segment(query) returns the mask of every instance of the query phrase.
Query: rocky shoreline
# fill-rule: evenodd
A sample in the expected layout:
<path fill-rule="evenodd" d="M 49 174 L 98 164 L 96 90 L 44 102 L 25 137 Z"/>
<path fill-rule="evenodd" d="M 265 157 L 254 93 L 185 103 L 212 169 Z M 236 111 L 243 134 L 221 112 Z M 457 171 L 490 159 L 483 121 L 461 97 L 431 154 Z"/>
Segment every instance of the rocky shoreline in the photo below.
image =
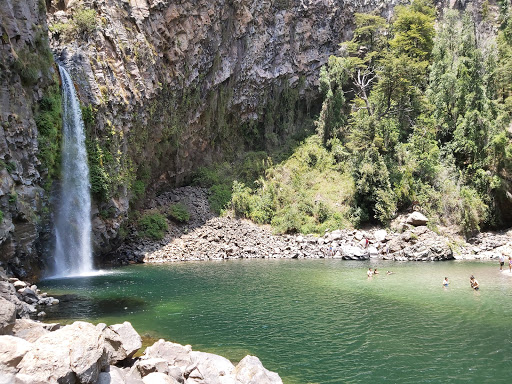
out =
<path fill-rule="evenodd" d="M 441 236 L 427 227 L 428 218 L 417 212 L 397 218 L 390 229 L 374 228 L 363 230 L 335 230 L 326 232 L 323 236 L 303 235 L 275 235 L 268 226 L 259 226 L 247 220 L 228 217 L 216 217 L 210 212 L 208 204 L 208 193 L 206 189 L 194 187 L 182 187 L 161 195 L 155 199 L 147 209 L 165 213 L 170 205 L 179 202 L 187 206 L 191 217 L 190 221 L 185 224 L 174 223 L 169 219 L 169 229 L 162 240 L 155 241 L 139 238 L 136 227 L 130 228 L 130 234 L 123 245 L 108 257 L 113 265 L 123 265 L 143 262 L 150 263 L 186 261 L 219 260 L 249 258 L 337 258 L 352 260 L 378 259 L 400 261 L 439 261 L 455 259 L 492 259 L 498 257 L 502 250 L 509 252 L 512 241 L 512 230 L 498 233 L 480 233 L 466 242 L 461 236 L 451 235 Z"/>
<path fill-rule="evenodd" d="M 36 313 L 35 306 L 58 304 L 58 300 L 39 293 L 37 289 L 28 288 L 30 284 L 8 276 L 0 268 L 0 384 L 188 384 L 210 383 L 215 384 L 278 384 L 282 382 L 278 374 L 265 369 L 258 358 L 250 355 L 243 358 L 236 366 L 224 357 L 204 352 L 193 351 L 191 347 L 161 340 L 146 349 L 141 357 L 133 357 L 142 346 L 142 339 L 129 322 L 107 326 L 102 323 L 96 325 L 79 321 L 69 325 L 47 324 L 29 319 L 29 315 Z M 33 293 L 27 294 L 30 289 Z M 37 298 L 37 302 L 31 303 Z"/>

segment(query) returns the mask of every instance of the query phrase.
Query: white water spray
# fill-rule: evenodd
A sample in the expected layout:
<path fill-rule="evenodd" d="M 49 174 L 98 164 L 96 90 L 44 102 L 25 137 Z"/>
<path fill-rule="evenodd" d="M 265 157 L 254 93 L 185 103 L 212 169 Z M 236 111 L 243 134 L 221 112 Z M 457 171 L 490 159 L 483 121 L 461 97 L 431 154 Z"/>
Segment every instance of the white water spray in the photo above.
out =
<path fill-rule="evenodd" d="M 80 107 L 70 75 L 63 67 L 59 66 L 62 83 L 63 111 L 62 175 L 61 180 L 60 198 L 55 226 L 55 245 L 53 277 L 59 277 L 80 276 L 94 274 L 91 246 L 91 207 L 89 174 L 84 128 Z"/>

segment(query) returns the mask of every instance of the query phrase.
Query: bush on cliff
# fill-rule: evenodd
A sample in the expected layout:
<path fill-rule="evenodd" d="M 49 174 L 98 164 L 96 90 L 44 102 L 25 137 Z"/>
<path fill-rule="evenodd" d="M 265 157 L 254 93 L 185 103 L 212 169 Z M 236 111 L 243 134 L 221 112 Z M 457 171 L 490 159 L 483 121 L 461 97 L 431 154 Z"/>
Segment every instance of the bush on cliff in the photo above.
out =
<path fill-rule="evenodd" d="M 46 176 L 45 187 L 48 191 L 51 186 L 52 181 L 57 178 L 60 172 L 60 149 L 62 125 L 62 108 L 61 95 L 57 80 L 58 79 L 54 79 L 54 83 L 48 88 L 45 94 L 39 103 L 35 115 L 36 124 L 38 131 L 39 153 L 38 157 L 41 163 L 41 167 Z"/>
<path fill-rule="evenodd" d="M 174 220 L 181 223 L 188 222 L 190 218 L 190 214 L 186 205 L 180 202 L 170 206 L 168 212 L 169 217 Z"/>
<path fill-rule="evenodd" d="M 168 225 L 165 216 L 157 212 L 151 213 L 151 212 L 145 214 L 139 218 L 138 223 L 139 234 L 141 237 L 145 237 L 157 240 L 159 240 L 163 238 L 168 228 Z"/>

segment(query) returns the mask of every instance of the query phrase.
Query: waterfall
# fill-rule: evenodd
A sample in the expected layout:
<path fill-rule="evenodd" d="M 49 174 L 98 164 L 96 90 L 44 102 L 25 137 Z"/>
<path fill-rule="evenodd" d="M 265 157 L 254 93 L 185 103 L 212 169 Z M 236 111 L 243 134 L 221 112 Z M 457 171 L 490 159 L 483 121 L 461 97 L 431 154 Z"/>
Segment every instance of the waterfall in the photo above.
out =
<path fill-rule="evenodd" d="M 90 274 L 93 270 L 91 243 L 91 207 L 89 173 L 87 155 L 85 144 L 84 124 L 82 118 L 80 106 L 70 75 L 63 67 L 59 66 L 62 83 L 63 117 L 63 136 L 62 149 L 60 199 L 58 203 L 55 226 L 55 249 L 53 261 L 54 265 L 52 273 L 55 277 L 64 277 Z"/>

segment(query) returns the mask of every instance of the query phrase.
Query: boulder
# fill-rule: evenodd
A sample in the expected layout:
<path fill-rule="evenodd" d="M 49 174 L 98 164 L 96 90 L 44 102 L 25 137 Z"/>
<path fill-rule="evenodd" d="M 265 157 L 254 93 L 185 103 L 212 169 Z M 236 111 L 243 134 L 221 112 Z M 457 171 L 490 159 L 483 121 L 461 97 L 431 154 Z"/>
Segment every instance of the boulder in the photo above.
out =
<path fill-rule="evenodd" d="M 140 336 L 129 322 L 125 322 L 122 324 L 116 324 L 107 327 L 105 324 L 101 323 L 97 325 L 98 330 L 102 332 L 104 336 L 108 353 L 110 357 L 108 363 L 113 364 L 131 357 L 142 347 L 142 340 Z"/>
<path fill-rule="evenodd" d="M 194 367 L 188 375 L 187 383 L 198 383 L 221 384 L 235 384 L 235 379 L 231 374 L 235 367 L 229 360 L 221 356 L 203 352 L 193 351 L 190 353 Z"/>
<path fill-rule="evenodd" d="M 145 384 L 179 384 L 175 379 L 162 373 L 158 372 L 153 372 L 143 378 L 142 381 Z"/>
<path fill-rule="evenodd" d="M 42 336 L 50 332 L 49 328 L 45 324 L 28 319 L 17 319 L 12 332 L 14 336 L 18 337 L 30 342 L 34 342 Z"/>
<path fill-rule="evenodd" d="M 343 234 L 341 230 L 336 230 L 330 233 L 330 238 L 332 241 L 341 240 L 343 238 Z"/>
<path fill-rule="evenodd" d="M 408 218 L 407 217 L 406 223 L 415 226 L 421 226 L 426 225 L 428 221 L 429 221 L 427 217 L 422 214 L 422 213 L 416 211 L 412 213 L 411 213 Z"/>
<path fill-rule="evenodd" d="M 23 301 L 24 301 L 29 304 L 37 304 L 39 300 L 39 299 L 36 293 L 31 288 L 25 287 L 27 288 L 22 288 L 18 290 L 18 293 L 22 295 Z"/>
<path fill-rule="evenodd" d="M 16 372 L 16 368 L 17 366 L 26 354 L 28 352 L 32 349 L 32 343 L 17 337 L 8 335 L 0 336 L 0 377 L 2 372 L 10 372 L 8 371 Z"/>
<path fill-rule="evenodd" d="M 278 374 L 270 371 L 263 367 L 262 363 L 257 357 L 248 355 L 242 359 L 236 367 L 233 373 L 236 379 L 236 384 L 282 384 L 282 381 Z"/>
<path fill-rule="evenodd" d="M 105 370 L 107 371 L 99 373 L 97 384 L 143 384 L 142 380 L 134 378 L 127 378 L 125 372 L 120 368 L 112 365 Z"/>
<path fill-rule="evenodd" d="M 368 253 L 370 257 L 378 257 L 379 253 L 378 249 L 376 247 L 372 246 L 371 245 L 368 249 Z"/>
<path fill-rule="evenodd" d="M 365 252 L 362 248 L 349 245 L 342 245 L 341 250 L 342 258 L 346 260 L 366 260 L 369 258 L 369 254 Z"/>
<path fill-rule="evenodd" d="M 176 366 L 181 368 L 184 370 L 192 364 L 191 353 L 192 349 L 190 345 L 184 346 L 174 343 L 165 341 L 161 339 L 145 350 L 144 354 L 144 358 L 160 358 L 164 359 L 168 362 L 170 366 Z"/>
<path fill-rule="evenodd" d="M 383 242 L 386 240 L 387 232 L 385 229 L 381 229 L 383 230 L 378 230 L 374 232 L 374 236 L 375 240 L 379 242 Z"/>
<path fill-rule="evenodd" d="M 25 303 L 18 298 L 16 291 L 13 285 L 7 281 L 0 281 L 0 298 L 3 298 L 11 303 L 15 304 L 17 317 L 22 318 L 28 318 L 30 314 L 36 312 L 35 308 L 29 304 Z"/>
<path fill-rule="evenodd" d="M 140 373 L 141 377 L 143 377 L 153 372 L 158 372 L 168 374 L 169 370 L 169 366 L 168 362 L 164 359 L 160 358 L 151 358 L 147 359 L 141 358 L 137 363 L 137 368 Z"/>
<path fill-rule="evenodd" d="M 24 356 L 18 366 L 19 372 L 16 377 L 20 383 L 33 383 L 37 382 L 46 383 L 75 383 L 75 378 L 82 384 L 93 384 L 98 380 L 99 372 L 108 366 L 104 338 L 101 332 L 93 324 L 82 322 L 75 322 L 56 331 L 42 336 L 33 344 L 33 348 Z"/>
<path fill-rule="evenodd" d="M 18 280 L 17 280 L 12 283 L 16 290 L 22 289 L 28 286 L 27 285 L 25 282 Z"/>
<path fill-rule="evenodd" d="M 1 297 L 0 298 L 0 335 L 5 335 L 10 334 L 15 323 L 16 319 L 16 306 L 12 303 Z"/>

